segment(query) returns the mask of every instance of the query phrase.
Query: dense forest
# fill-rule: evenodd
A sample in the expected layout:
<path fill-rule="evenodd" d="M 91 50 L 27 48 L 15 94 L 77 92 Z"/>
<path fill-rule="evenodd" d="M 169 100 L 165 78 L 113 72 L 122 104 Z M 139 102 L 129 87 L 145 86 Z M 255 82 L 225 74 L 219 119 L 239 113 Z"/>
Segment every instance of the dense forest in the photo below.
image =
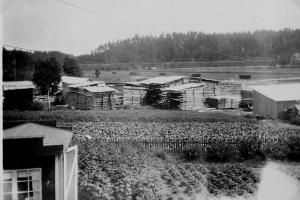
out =
<path fill-rule="evenodd" d="M 265 60 L 276 60 L 282 65 L 291 64 L 295 63 L 300 66 L 300 30 L 285 29 L 278 31 L 261 30 L 252 32 L 207 34 L 200 32 L 162 34 L 158 36 L 141 36 L 137 35 L 133 38 L 114 42 L 109 42 L 100 46 L 89 54 L 75 57 L 75 56 L 56 51 L 43 51 L 28 52 L 17 50 L 7 50 L 3 47 L 3 80 L 7 81 L 12 80 L 31 80 L 34 69 L 34 63 L 38 60 L 45 60 L 54 57 L 63 68 L 65 74 L 77 76 L 81 76 L 82 74 L 77 64 L 105 64 L 128 63 L 132 68 L 134 64 L 145 63 L 199 62 L 214 61 L 247 61 L 246 64 L 251 60 L 259 61 L 258 64 Z M 81 65 L 81 70 L 95 69 L 95 66 Z M 293 62 L 294 58 L 298 62 Z M 72 58 L 71 60 L 65 58 Z"/>
<path fill-rule="evenodd" d="M 279 55 L 282 64 L 288 64 L 291 55 L 300 51 L 300 30 L 284 29 L 279 31 L 260 30 L 252 32 L 207 34 L 200 32 L 196 32 L 164 34 L 157 36 L 141 36 L 137 35 L 129 39 L 119 41 L 109 42 L 100 46 L 90 54 L 77 56 L 79 63 L 142 63 L 148 62 L 152 63 L 161 62 L 193 62 L 210 61 L 235 60 L 277 58 Z"/>

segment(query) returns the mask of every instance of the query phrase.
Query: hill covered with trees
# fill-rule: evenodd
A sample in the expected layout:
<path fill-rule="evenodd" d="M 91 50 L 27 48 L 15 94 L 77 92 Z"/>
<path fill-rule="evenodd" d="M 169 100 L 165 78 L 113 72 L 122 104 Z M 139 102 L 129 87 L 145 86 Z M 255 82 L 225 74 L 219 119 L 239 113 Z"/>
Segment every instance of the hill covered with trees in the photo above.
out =
<path fill-rule="evenodd" d="M 300 51 L 300 30 L 284 29 L 279 31 L 261 30 L 251 32 L 229 33 L 219 33 L 207 34 L 202 32 L 172 33 L 162 34 L 158 36 L 141 36 L 137 35 L 132 38 L 118 41 L 111 42 L 101 45 L 90 54 L 77 56 L 79 63 L 118 63 L 173 62 L 191 62 L 214 61 L 236 60 L 255 59 L 276 58 L 280 57 L 281 64 L 287 64 L 292 54 Z"/>

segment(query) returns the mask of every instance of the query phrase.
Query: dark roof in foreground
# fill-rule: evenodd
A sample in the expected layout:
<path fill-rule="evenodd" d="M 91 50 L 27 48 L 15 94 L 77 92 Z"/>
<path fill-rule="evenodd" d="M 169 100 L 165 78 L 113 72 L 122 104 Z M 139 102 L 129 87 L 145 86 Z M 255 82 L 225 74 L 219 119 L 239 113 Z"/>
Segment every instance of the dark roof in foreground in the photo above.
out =
<path fill-rule="evenodd" d="M 11 81 L 7 82 L 3 82 L 3 87 L 4 91 L 10 90 L 27 89 L 31 89 L 35 88 L 35 86 L 32 81 Z"/>
<path fill-rule="evenodd" d="M 68 147 L 72 137 L 72 131 L 67 130 L 48 126 L 38 124 L 34 123 L 26 123 L 7 129 L 3 130 L 3 139 L 18 139 L 39 138 L 43 138 L 43 142 L 44 146 L 63 145 L 65 149 L 67 147 Z"/>

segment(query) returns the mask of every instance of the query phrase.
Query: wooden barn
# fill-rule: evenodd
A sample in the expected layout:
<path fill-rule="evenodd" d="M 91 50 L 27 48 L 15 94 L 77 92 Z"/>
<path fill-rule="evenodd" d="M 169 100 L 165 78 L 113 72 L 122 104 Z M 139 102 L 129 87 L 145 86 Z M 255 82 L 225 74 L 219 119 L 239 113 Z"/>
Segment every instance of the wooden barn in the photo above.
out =
<path fill-rule="evenodd" d="M 78 171 L 77 162 L 77 146 L 69 147 L 72 136 L 71 131 L 43 125 L 35 123 L 23 123 L 3 129 L 3 175 L 1 178 L 3 182 L 3 194 L 1 194 L 1 199 L 8 200 L 68 200 L 77 200 L 77 175 Z"/>
<path fill-rule="evenodd" d="M 146 90 L 147 86 L 152 85 L 158 85 L 162 87 L 160 88 L 165 88 L 173 86 L 184 85 L 182 84 L 188 83 L 188 78 L 184 76 L 158 76 L 160 77 L 151 78 L 144 80 L 135 82 L 131 82 L 125 83 L 123 94 L 124 98 L 123 100 L 124 105 L 140 106 L 143 98 L 146 92 Z"/>
<path fill-rule="evenodd" d="M 29 108 L 29 107 L 33 102 L 33 92 L 35 88 L 35 85 L 30 81 L 13 81 L 9 82 L 3 82 L 3 93 L 4 97 L 3 108 L 5 110 L 12 110 L 16 109 L 25 110 Z"/>
<path fill-rule="evenodd" d="M 120 107 L 123 103 L 122 93 L 121 95 L 119 91 L 107 86 L 89 86 L 75 85 L 76 87 L 72 86 L 70 87 L 70 91 L 67 92 L 65 96 L 66 102 L 68 104 L 75 107 L 76 109 L 87 110 L 105 110 L 116 109 Z"/>
<path fill-rule="evenodd" d="M 182 110 L 197 110 L 201 109 L 206 108 L 205 103 L 204 105 L 203 90 L 205 84 L 199 83 L 189 83 L 181 85 L 168 87 L 169 88 L 164 88 L 162 89 L 163 93 L 162 94 L 163 98 L 162 99 L 167 102 L 178 101 L 180 102 L 179 107 Z M 178 98 L 179 95 L 180 99 L 170 99 L 173 98 Z"/>

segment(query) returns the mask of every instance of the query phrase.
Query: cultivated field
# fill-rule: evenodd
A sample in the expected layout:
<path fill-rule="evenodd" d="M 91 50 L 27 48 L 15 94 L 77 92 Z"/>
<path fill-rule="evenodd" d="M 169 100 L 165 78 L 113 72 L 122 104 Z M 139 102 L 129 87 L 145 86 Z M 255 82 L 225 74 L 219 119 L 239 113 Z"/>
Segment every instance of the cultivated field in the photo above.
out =
<path fill-rule="evenodd" d="M 268 159 L 277 160 L 298 160 L 300 153 L 300 128 L 292 125 L 284 125 L 267 121 L 250 120 L 233 113 L 221 112 L 200 113 L 189 111 L 143 110 L 114 110 L 112 111 L 58 111 L 4 112 L 4 121 L 23 120 L 57 120 L 57 126 L 73 127 L 74 134 L 72 144 L 78 145 L 79 151 L 79 199 L 95 200 L 100 199 L 108 200 L 115 199 L 119 200 L 128 199 L 162 200 L 183 199 L 218 199 L 225 196 L 236 199 L 256 199 L 262 177 L 261 173 Z M 296 180 L 300 178 L 300 162 L 285 162 L 283 170 Z M 168 143 L 181 142 L 180 151 L 169 151 L 167 145 L 152 145 L 161 142 Z M 189 145 L 192 140 L 194 141 L 193 145 Z"/>
<path fill-rule="evenodd" d="M 203 78 L 207 78 L 219 80 L 228 80 L 232 79 L 237 80 L 239 79 L 239 74 L 249 74 L 252 76 L 252 80 L 277 79 L 291 79 L 298 78 L 298 83 L 300 80 L 300 68 L 290 67 L 259 66 L 246 66 L 240 67 L 236 66 L 234 67 L 212 67 L 190 68 L 181 68 L 167 69 L 145 70 L 132 70 L 128 71 L 126 70 L 106 71 L 102 71 L 98 79 L 97 79 L 95 75 L 95 71 L 84 71 L 84 76 L 88 76 L 93 79 L 101 80 L 111 82 L 122 82 L 131 81 L 139 77 L 142 78 L 152 77 L 159 76 L 160 73 L 164 73 L 167 75 L 184 75 L 189 76 L 195 73 L 201 73 Z M 130 76 L 129 72 L 136 72 L 139 74 L 136 76 Z"/>

